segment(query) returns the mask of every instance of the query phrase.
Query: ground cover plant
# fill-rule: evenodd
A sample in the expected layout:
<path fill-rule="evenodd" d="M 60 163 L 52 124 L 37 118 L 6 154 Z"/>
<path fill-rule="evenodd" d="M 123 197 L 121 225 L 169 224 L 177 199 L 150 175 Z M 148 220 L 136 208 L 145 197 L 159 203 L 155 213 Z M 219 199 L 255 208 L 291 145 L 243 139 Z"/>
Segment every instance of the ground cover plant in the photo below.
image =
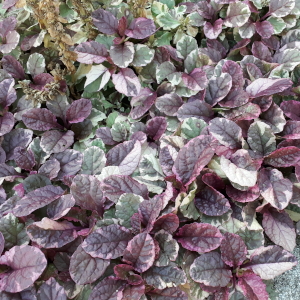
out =
<path fill-rule="evenodd" d="M 0 83 L 0 300 L 7 300 L 170 300 L 224 300 L 233 299 L 260 300 L 277 299 L 272 290 L 272 279 L 298 264 L 292 253 L 300 226 L 300 2 L 293 0 L 220 0 L 183 2 L 179 0 L 127 0 L 80 1 L 76 0 L 6 0 L 1 3 L 0 44 L 1 60 Z"/>

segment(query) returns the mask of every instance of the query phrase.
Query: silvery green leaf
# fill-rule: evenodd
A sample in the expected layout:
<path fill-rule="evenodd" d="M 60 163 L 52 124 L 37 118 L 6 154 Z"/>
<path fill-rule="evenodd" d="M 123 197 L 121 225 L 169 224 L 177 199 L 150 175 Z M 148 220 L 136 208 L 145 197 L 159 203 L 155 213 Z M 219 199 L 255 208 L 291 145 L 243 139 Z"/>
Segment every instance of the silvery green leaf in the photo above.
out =
<path fill-rule="evenodd" d="M 99 148 L 95 146 L 93 146 L 88 148 L 83 151 L 83 161 L 81 171 L 80 173 L 83 174 L 93 175 L 97 175 L 101 174 L 102 169 L 104 168 L 106 163 L 106 159 L 104 151 Z"/>
<path fill-rule="evenodd" d="M 132 63 L 135 67 L 140 67 L 145 66 L 150 63 L 153 59 L 154 55 L 154 50 L 149 48 L 147 45 L 139 44 L 135 44 L 134 47 L 134 55 Z"/>
<path fill-rule="evenodd" d="M 126 42 L 122 44 L 113 45 L 110 50 L 110 54 L 111 58 L 115 64 L 121 68 L 125 68 L 129 66 L 129 64 L 133 61 L 134 55 L 134 44 L 130 42 Z"/>
<path fill-rule="evenodd" d="M 158 159 L 153 154 L 147 155 L 148 154 L 144 155 L 143 155 L 139 164 L 139 168 L 141 176 L 146 179 L 151 181 L 162 180 L 164 177 L 163 172 Z"/>
<path fill-rule="evenodd" d="M 27 62 L 27 67 L 28 71 L 33 77 L 44 72 L 46 64 L 45 63 L 45 59 L 42 54 L 36 53 L 34 53 L 30 55 Z"/>
<path fill-rule="evenodd" d="M 186 59 L 191 52 L 198 49 L 198 47 L 196 39 L 190 36 L 186 35 L 185 35 L 177 42 L 176 46 L 177 52 L 179 57 Z"/>
<path fill-rule="evenodd" d="M 200 119 L 193 117 L 189 117 L 191 118 L 184 119 L 182 124 L 181 127 L 181 135 L 182 137 L 187 139 L 191 139 L 200 135 L 203 129 L 209 125 L 204 121 L 201 119 Z"/>
<path fill-rule="evenodd" d="M 230 3 L 228 7 L 227 12 L 226 18 L 224 21 L 224 25 L 228 27 L 239 27 L 245 24 L 248 20 L 251 14 L 251 12 L 248 5 L 242 2 L 238 2 L 236 3 Z"/>
<path fill-rule="evenodd" d="M 269 21 L 273 27 L 274 29 L 274 34 L 278 34 L 282 32 L 286 27 L 286 24 L 282 18 L 278 17 L 271 17 L 266 20 Z"/>
<path fill-rule="evenodd" d="M 89 72 L 86 76 L 87 78 L 84 86 L 85 88 L 91 84 L 92 83 L 93 83 L 94 91 L 98 91 L 102 89 L 107 83 L 109 80 L 111 75 L 107 68 L 100 64 L 101 65 L 94 65 L 92 66 L 90 71 Z"/>
<path fill-rule="evenodd" d="M 181 23 L 168 12 L 167 12 L 159 14 L 156 18 L 156 21 L 159 25 L 163 27 L 164 30 L 169 30 L 177 28 Z"/>

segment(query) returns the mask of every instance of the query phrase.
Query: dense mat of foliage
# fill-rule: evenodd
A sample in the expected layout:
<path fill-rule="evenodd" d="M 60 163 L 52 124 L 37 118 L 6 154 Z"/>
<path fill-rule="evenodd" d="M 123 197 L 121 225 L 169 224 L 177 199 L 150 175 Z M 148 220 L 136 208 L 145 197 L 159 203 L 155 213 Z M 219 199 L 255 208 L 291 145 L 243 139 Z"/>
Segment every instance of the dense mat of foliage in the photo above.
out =
<path fill-rule="evenodd" d="M 296 245 L 296 235 L 300 227 L 300 0 L 224 0 L 183 2 L 176 0 L 105 0 L 101 1 L 57 0 L 4 0 L 0 9 L 1 62 L 0 79 L 0 300 L 7 300 L 147 300 L 225 300 L 230 299 L 265 300 L 277 298 L 272 293 L 272 279 L 297 265 L 296 258 L 290 253 Z"/>

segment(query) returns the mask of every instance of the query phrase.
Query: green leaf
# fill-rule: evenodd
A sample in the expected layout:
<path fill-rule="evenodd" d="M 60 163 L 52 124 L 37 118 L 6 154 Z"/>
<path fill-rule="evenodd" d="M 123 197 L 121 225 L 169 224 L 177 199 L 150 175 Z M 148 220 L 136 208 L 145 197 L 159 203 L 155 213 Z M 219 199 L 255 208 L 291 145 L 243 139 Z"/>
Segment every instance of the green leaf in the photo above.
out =
<path fill-rule="evenodd" d="M 99 148 L 95 146 L 93 146 L 84 150 L 83 155 L 83 161 L 81 170 L 80 174 L 96 175 L 101 174 L 102 169 L 105 167 L 106 161 L 105 152 Z"/>
<path fill-rule="evenodd" d="M 239 27 L 245 24 L 248 20 L 251 14 L 251 12 L 248 5 L 243 3 L 244 2 L 239 2 L 235 3 L 230 3 L 228 7 L 227 12 L 226 18 L 224 21 L 224 25 L 228 27 Z"/>
<path fill-rule="evenodd" d="M 43 73 L 45 69 L 46 63 L 45 64 L 45 59 L 42 54 L 36 53 L 34 53 L 30 55 L 28 59 L 27 64 L 28 73 L 30 73 L 33 77 L 36 75 Z"/>
<path fill-rule="evenodd" d="M 117 142 L 121 142 L 126 140 L 129 134 L 130 127 L 127 123 L 123 122 L 117 122 L 112 125 L 111 133 L 114 141 L 115 140 Z"/>
<path fill-rule="evenodd" d="M 281 33 L 286 26 L 286 24 L 282 18 L 278 17 L 279 18 L 273 17 L 271 17 L 266 20 L 269 21 L 273 27 L 274 29 L 274 33 L 277 34 Z"/>
<path fill-rule="evenodd" d="M 194 202 L 195 196 L 197 190 L 197 186 L 195 182 L 193 182 L 189 187 L 189 192 L 187 195 L 183 193 L 181 193 L 183 196 L 182 200 L 180 201 L 180 205 L 179 207 L 184 217 L 191 219 L 196 220 L 201 216 L 195 206 Z"/>
<path fill-rule="evenodd" d="M 200 119 L 193 117 L 189 117 L 191 118 L 184 119 L 184 120 L 181 126 L 181 135 L 182 137 L 187 139 L 191 139 L 200 135 L 203 129 L 209 125 L 204 121 L 201 119 Z"/>
<path fill-rule="evenodd" d="M 115 38 L 114 36 L 110 36 L 102 34 L 100 34 L 96 37 L 95 41 L 100 43 L 101 44 L 105 45 L 107 49 L 111 49 L 109 48 L 113 45 L 113 41 Z"/>
<path fill-rule="evenodd" d="M 145 66 L 150 63 L 153 59 L 155 51 L 154 50 L 149 48 L 148 46 L 140 44 L 135 44 L 134 46 L 135 50 L 134 57 L 132 63 L 135 67 L 140 67 Z"/>
<path fill-rule="evenodd" d="M 198 50 L 198 45 L 196 39 L 187 35 L 185 35 L 177 42 L 176 47 L 176 48 L 179 54 L 178 53 L 179 57 L 180 57 L 185 59 L 192 51 L 197 50 Z"/>
<path fill-rule="evenodd" d="M 152 181 L 163 180 L 164 177 L 162 169 L 158 160 L 153 154 L 145 154 L 147 155 L 143 155 L 140 161 L 139 166 L 140 174 L 144 179 Z"/>
<path fill-rule="evenodd" d="M 163 13 L 159 14 L 156 18 L 156 22 L 161 26 L 162 26 L 164 30 L 169 30 L 177 28 L 181 23 L 180 22 L 180 21 L 175 18 L 171 14 L 167 12 L 168 13 Z"/>
<path fill-rule="evenodd" d="M 85 90 L 89 92 L 93 92 L 101 90 L 108 82 L 111 76 L 111 75 L 108 69 L 104 66 L 100 64 L 101 65 L 94 65 L 92 66 L 90 71 L 86 74 L 86 78 L 87 78 L 84 86 Z"/>
<path fill-rule="evenodd" d="M 168 12 L 168 10 L 169 10 L 167 5 L 160 2 L 154 1 L 153 1 L 151 5 L 151 11 L 154 16 L 156 16 L 160 14 Z"/>
<path fill-rule="evenodd" d="M 166 5 L 168 5 L 166 6 L 170 9 L 173 9 L 175 6 L 175 1 L 173 0 L 159 0 L 160 2 Z"/>

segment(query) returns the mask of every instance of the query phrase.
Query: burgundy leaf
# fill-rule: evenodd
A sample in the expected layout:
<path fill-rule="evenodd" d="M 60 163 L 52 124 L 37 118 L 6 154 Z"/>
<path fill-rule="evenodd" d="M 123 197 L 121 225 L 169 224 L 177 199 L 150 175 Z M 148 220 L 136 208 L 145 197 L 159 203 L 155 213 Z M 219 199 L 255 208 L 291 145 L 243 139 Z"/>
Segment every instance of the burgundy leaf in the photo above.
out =
<path fill-rule="evenodd" d="M 284 167 L 295 166 L 298 162 L 300 159 L 300 149 L 296 147 L 292 146 L 288 146 L 290 147 L 283 147 L 274 151 L 270 154 L 264 159 L 264 163 L 276 167 Z"/>
<path fill-rule="evenodd" d="M 215 227 L 209 224 L 201 223 L 193 223 L 191 224 L 187 224 L 180 228 L 177 234 L 177 239 L 180 244 L 186 249 L 203 253 L 211 251 L 219 247 L 223 238 L 219 230 Z"/>
<path fill-rule="evenodd" d="M 256 22 L 255 25 L 256 26 L 256 30 L 261 37 L 266 39 L 270 38 L 273 33 L 274 33 L 274 29 L 270 22 L 268 21 L 263 21 L 261 22 Z"/>
<path fill-rule="evenodd" d="M 108 11 L 101 9 L 97 9 L 92 13 L 92 17 L 94 25 L 98 28 L 98 30 L 106 34 L 111 35 L 117 33 L 118 25 L 118 21 L 112 13 Z"/>
<path fill-rule="evenodd" d="M 37 90 L 44 91 L 45 89 L 45 85 L 50 83 L 54 81 L 54 77 L 51 74 L 47 73 L 40 73 L 42 74 L 35 75 L 33 79 L 33 82 L 35 83 L 30 83 L 30 87 Z"/>
<path fill-rule="evenodd" d="M 143 280 L 141 276 L 133 273 L 134 269 L 132 266 L 125 264 L 119 264 L 114 267 L 114 272 L 118 278 L 122 280 L 126 280 L 129 284 L 134 285 L 139 285 L 143 283 Z"/>
<path fill-rule="evenodd" d="M 253 55 L 260 59 L 268 62 L 272 62 L 272 55 L 268 47 L 263 44 L 263 42 L 257 41 L 255 41 L 252 45 L 252 51 Z"/>
<path fill-rule="evenodd" d="M 251 187 L 248 190 L 244 191 L 239 190 L 229 185 L 227 185 L 226 188 L 226 192 L 229 197 L 235 201 L 244 203 L 247 202 L 251 202 L 256 200 L 260 195 L 260 191 L 258 185 Z"/>
<path fill-rule="evenodd" d="M 90 115 L 92 107 L 91 100 L 82 98 L 78 100 L 75 100 L 67 110 L 66 112 L 66 116 L 70 124 L 71 123 L 77 123 L 81 122 L 87 118 Z"/>
<path fill-rule="evenodd" d="M 282 133 L 283 134 L 283 138 L 290 139 L 299 139 L 300 137 L 300 121 L 287 121 L 287 122 Z"/>
<path fill-rule="evenodd" d="M 132 108 L 130 114 L 131 118 L 136 119 L 138 119 L 142 117 L 152 106 L 154 104 L 157 97 L 157 94 L 148 88 L 143 88 L 140 92 L 138 96 L 134 97 L 132 97 L 131 102 L 130 101 Z"/>
<path fill-rule="evenodd" d="M 116 143 L 116 141 L 114 141 L 112 136 L 111 131 L 109 127 L 101 127 L 96 130 L 96 135 L 99 139 L 100 137 L 106 145 L 115 145 Z"/>
<path fill-rule="evenodd" d="M 289 101 L 285 101 L 281 103 L 280 107 L 283 111 L 286 116 L 295 121 L 300 121 L 300 101 L 290 100 Z"/>
<path fill-rule="evenodd" d="M 178 110 L 178 111 L 177 115 L 179 120 L 182 121 L 187 118 L 194 117 L 199 118 L 197 119 L 202 119 L 207 122 L 210 120 L 213 115 L 214 114 L 210 105 L 202 101 L 200 101 L 194 100 L 196 101 L 184 103 Z"/>
<path fill-rule="evenodd" d="M 156 232 L 162 229 L 171 234 L 172 234 L 178 229 L 179 225 L 179 219 L 177 215 L 172 213 L 171 213 L 160 216 L 157 220 L 156 220 L 153 226 L 152 232 Z"/>
<path fill-rule="evenodd" d="M 39 169 L 38 172 L 39 174 L 47 177 L 50 179 L 56 178 L 60 169 L 60 163 L 55 159 L 49 159 L 51 160 L 47 160 Z"/>
<path fill-rule="evenodd" d="M 144 39 L 150 36 L 155 33 L 156 29 L 156 27 L 153 20 L 141 17 L 135 19 L 134 18 L 129 27 L 125 32 L 125 34 L 129 37 L 136 39 Z"/>
<path fill-rule="evenodd" d="M 145 285 L 131 286 L 130 285 L 126 287 L 123 292 L 123 296 L 122 300 L 132 300 L 132 299 L 136 300 L 140 300 L 141 298 L 145 293 Z"/>
<path fill-rule="evenodd" d="M 17 165 L 21 168 L 27 170 L 31 170 L 35 164 L 35 159 L 34 154 L 31 149 L 27 150 L 24 148 L 20 147 L 16 147 L 14 151 L 14 159 Z"/>
<path fill-rule="evenodd" d="M 14 79 L 10 78 L 9 79 L 5 79 L 1 82 L 0 83 L 0 104 L 2 107 L 2 109 L 6 107 L 11 105 L 17 98 L 16 92 L 14 88 L 13 89 L 14 83 Z"/>
<path fill-rule="evenodd" d="M 75 204 L 75 200 L 70 193 L 62 196 L 48 205 L 47 208 L 47 214 L 50 219 L 55 220 L 59 219 L 68 213 L 70 210 Z"/>
<path fill-rule="evenodd" d="M 99 43 L 95 41 L 91 41 L 89 42 L 85 42 L 78 45 L 74 50 L 74 51 L 77 55 L 77 60 L 81 63 L 88 64 L 92 64 L 94 63 L 99 64 L 103 62 L 107 59 L 108 53 L 106 47 L 102 44 Z"/>
<path fill-rule="evenodd" d="M 159 140 L 162 135 L 163 135 L 167 128 L 167 122 L 165 117 L 155 117 L 153 118 L 147 122 L 146 127 L 146 134 L 153 138 L 153 140 Z"/>

